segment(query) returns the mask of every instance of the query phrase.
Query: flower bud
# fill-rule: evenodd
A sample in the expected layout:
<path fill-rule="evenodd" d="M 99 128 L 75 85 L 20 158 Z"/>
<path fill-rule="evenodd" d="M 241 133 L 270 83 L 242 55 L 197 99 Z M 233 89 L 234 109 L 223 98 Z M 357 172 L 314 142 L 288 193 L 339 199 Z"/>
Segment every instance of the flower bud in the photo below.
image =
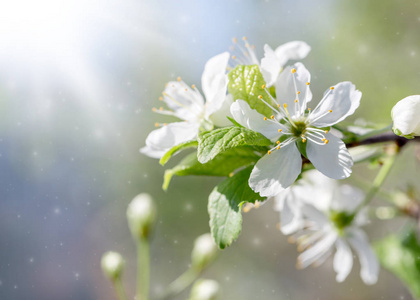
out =
<path fill-rule="evenodd" d="M 408 138 L 412 138 L 415 136 L 420 136 L 420 95 L 414 95 L 405 98 L 399 101 L 392 109 L 391 114 L 393 121 L 393 130 L 396 135 L 402 136 Z"/>
<path fill-rule="evenodd" d="M 215 300 L 217 297 L 219 293 L 219 285 L 216 281 L 212 280 L 208 280 L 202 279 L 196 282 L 192 288 L 189 300 Z"/>
<path fill-rule="evenodd" d="M 217 253 L 217 248 L 215 244 L 211 235 L 209 233 L 201 235 L 197 238 L 194 243 L 194 247 L 192 251 L 192 266 L 197 269 L 200 270 L 204 269 L 215 257 Z"/>
<path fill-rule="evenodd" d="M 113 281 L 121 277 L 124 267 L 125 262 L 124 261 L 123 257 L 118 253 L 116 252 L 110 251 L 103 254 L 101 261 L 101 265 L 104 275 Z"/>
<path fill-rule="evenodd" d="M 129 227 L 133 237 L 136 240 L 148 237 L 152 229 L 155 222 L 156 216 L 156 208 L 154 202 L 152 198 L 149 194 L 143 193 L 136 196 L 131 202 L 128 207 L 127 212 L 127 218 Z"/>

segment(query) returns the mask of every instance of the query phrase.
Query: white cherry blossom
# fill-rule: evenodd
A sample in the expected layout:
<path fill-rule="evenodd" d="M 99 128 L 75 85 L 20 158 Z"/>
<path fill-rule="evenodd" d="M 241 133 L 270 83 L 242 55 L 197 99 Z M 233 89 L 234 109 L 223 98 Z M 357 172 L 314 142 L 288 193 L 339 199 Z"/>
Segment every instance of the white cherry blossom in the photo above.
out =
<path fill-rule="evenodd" d="M 196 138 L 201 128 L 208 130 L 217 125 L 227 120 L 226 116 L 230 114 L 228 107 L 232 102 L 231 96 L 226 96 L 227 86 L 228 80 L 226 74 L 226 70 L 229 58 L 229 53 L 225 52 L 212 58 L 206 63 L 202 77 L 202 87 L 205 99 L 195 85 L 189 86 L 178 76 L 177 81 L 172 81 L 167 84 L 160 100 L 166 103 L 170 110 L 165 110 L 162 106 L 158 109 L 154 108 L 153 111 L 160 114 L 174 116 L 184 121 L 165 124 L 156 123 L 156 126 L 161 128 L 152 131 L 146 139 L 146 146 L 140 149 L 141 153 L 154 158 L 160 158 L 170 149 L 174 146 L 179 144 Z"/>
<path fill-rule="evenodd" d="M 355 251 L 359 259 L 361 266 L 360 276 L 366 284 L 373 284 L 377 281 L 379 270 L 379 264 L 365 233 L 360 227 L 368 222 L 365 210 L 356 211 L 364 198 L 364 194 L 360 190 L 348 185 L 338 185 L 336 181 L 328 178 L 316 171 L 310 171 L 303 179 L 276 197 L 276 209 L 281 211 L 281 221 L 283 234 L 287 229 L 287 234 L 295 233 L 290 239 L 296 242 L 301 253 L 298 258 L 298 268 L 305 268 L 310 265 L 320 265 L 336 250 L 333 261 L 333 267 L 336 274 L 336 281 L 341 282 L 346 279 L 353 266 L 353 256 L 351 248 Z M 296 208 L 291 211 L 290 206 Z"/>
<path fill-rule="evenodd" d="M 271 117 L 266 117 L 251 109 L 247 102 L 240 100 L 235 101 L 231 106 L 231 112 L 235 120 L 241 125 L 264 135 L 276 144 L 269 152 L 256 163 L 249 180 L 250 187 L 262 196 L 274 196 L 292 184 L 301 172 L 302 162 L 301 153 L 298 147 L 306 146 L 306 155 L 317 170 L 329 177 L 335 179 L 343 179 L 350 176 L 353 161 L 344 143 L 329 131 L 329 127 L 343 120 L 348 116 L 354 113 L 360 102 L 361 94 L 351 82 L 342 82 L 328 89 L 315 109 L 311 110 L 308 105 L 312 98 L 312 94 L 309 87 L 310 83 L 310 74 L 303 64 L 297 62 L 295 65 L 287 67 L 280 75 L 276 83 L 276 100 L 271 95 L 265 86 L 266 95 L 259 95 L 259 99 L 273 110 Z"/>
<path fill-rule="evenodd" d="M 391 114 L 393 121 L 393 128 L 394 132 L 398 135 L 409 137 L 420 136 L 420 95 L 412 95 L 414 96 L 409 96 L 399 101 L 392 109 Z"/>
<path fill-rule="evenodd" d="M 279 46 L 274 50 L 267 44 L 264 45 L 264 57 L 260 63 L 256 55 L 255 46 L 249 44 L 248 39 L 244 36 L 244 46 L 241 45 L 236 38 L 232 39 L 234 44 L 231 48 L 232 55 L 231 57 L 233 66 L 240 65 L 259 65 L 262 74 L 268 87 L 272 86 L 276 82 L 279 75 L 289 60 L 299 60 L 304 58 L 309 54 L 311 47 L 306 43 L 302 41 L 294 41 L 288 42 Z"/>

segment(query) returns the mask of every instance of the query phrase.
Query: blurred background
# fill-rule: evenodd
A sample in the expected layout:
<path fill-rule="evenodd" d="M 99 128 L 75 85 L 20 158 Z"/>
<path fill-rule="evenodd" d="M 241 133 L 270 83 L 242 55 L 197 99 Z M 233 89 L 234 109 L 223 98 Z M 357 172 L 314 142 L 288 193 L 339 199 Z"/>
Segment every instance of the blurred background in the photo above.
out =
<path fill-rule="evenodd" d="M 386 125 L 390 123 L 390 110 L 397 101 L 409 95 L 420 93 L 420 2 L 415 0 L 298 1 L 286 0 L 149 1 L 113 0 L 18 0 L 1 2 L 0 10 L 0 299 L 115 299 L 110 282 L 103 277 L 99 264 L 101 256 L 107 250 L 120 251 L 126 258 L 128 267 L 123 279 L 130 296 L 135 294 L 135 249 L 128 230 L 125 215 L 127 204 L 138 193 L 147 192 L 153 195 L 159 205 L 159 221 L 152 245 L 152 292 L 158 292 L 188 267 L 194 238 L 208 231 L 207 196 L 220 178 L 198 177 L 174 178 L 167 192 L 161 190 L 164 169 L 156 160 L 140 155 L 139 150 L 155 122 L 168 120 L 151 112 L 152 107 L 159 106 L 158 98 L 166 82 L 180 76 L 189 84 L 199 84 L 205 62 L 212 56 L 228 50 L 232 37 L 246 36 L 255 46 L 261 59 L 265 42 L 273 47 L 292 40 L 304 40 L 313 47 L 310 55 L 303 61 L 313 75 L 312 86 L 315 100 L 319 99 L 326 88 L 344 80 L 352 81 L 363 92 L 362 103 L 352 120 L 359 118 Z M 299 270 L 295 268 L 297 251 L 275 227 L 279 220 L 271 202 L 244 215 L 243 233 L 234 245 L 220 253 L 220 258 L 205 272 L 204 277 L 219 280 L 224 299 L 411 299 L 409 292 L 393 275 L 382 269 L 377 285 L 369 287 L 361 283 L 358 260 L 345 283 L 336 283 L 331 259 L 317 269 Z M 419 165 L 413 163 L 413 147 L 407 147 L 385 188 L 390 189 L 419 183 Z M 366 228 L 373 242 L 390 233 L 404 230 L 405 220 L 385 221 L 375 220 Z M 355 168 L 355 179 L 368 181 L 375 173 L 362 165 Z M 168 163 L 174 166 L 179 157 Z M 176 299 L 186 299 L 186 293 Z"/>

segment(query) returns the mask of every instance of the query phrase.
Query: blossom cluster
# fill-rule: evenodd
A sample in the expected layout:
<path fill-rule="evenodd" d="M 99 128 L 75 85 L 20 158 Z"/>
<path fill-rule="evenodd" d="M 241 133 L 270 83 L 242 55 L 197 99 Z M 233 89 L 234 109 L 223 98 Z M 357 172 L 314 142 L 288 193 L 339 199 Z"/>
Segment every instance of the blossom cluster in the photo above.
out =
<path fill-rule="evenodd" d="M 147 136 L 146 145 L 140 151 L 147 156 L 160 159 L 162 166 L 170 158 L 184 149 L 197 147 L 197 151 L 183 159 L 175 168 L 165 171 L 165 189 L 172 176 L 197 175 L 224 176 L 228 178 L 215 188 L 209 198 L 210 225 L 213 238 L 220 248 L 228 246 L 240 233 L 241 215 L 236 211 L 245 203 L 255 204 L 268 199 L 275 203 L 275 209 L 280 212 L 282 232 L 296 242 L 301 253 L 298 257 L 298 268 L 321 264 L 335 251 L 333 263 L 337 281 L 342 282 L 352 269 L 353 261 L 352 249 L 357 253 L 361 266 L 361 278 L 367 284 L 374 284 L 378 279 L 379 263 L 370 245 L 366 233 L 360 228 L 368 223 L 366 211 L 366 194 L 347 184 L 339 184 L 336 180 L 346 179 L 351 175 L 354 160 L 342 138 L 355 138 L 350 129 L 344 131 L 338 124 L 354 113 L 359 106 L 362 94 L 349 80 L 329 86 L 316 103 L 312 105 L 311 74 L 301 61 L 310 53 L 311 47 L 303 41 L 292 41 L 273 49 L 269 45 L 264 45 L 264 57 L 259 60 L 254 46 L 244 37 L 242 43 L 234 38 L 231 50 L 214 56 L 205 64 L 201 79 L 201 91 L 194 85 L 189 86 L 179 77 L 167 84 L 159 100 L 166 104 L 167 108 L 153 108 L 156 113 L 180 118 L 180 122 L 156 123 L 157 128 Z M 417 116 L 420 109 L 420 96 L 412 96 L 403 100 L 395 106 L 392 112 L 395 133 L 409 138 L 420 134 L 420 120 Z"/>

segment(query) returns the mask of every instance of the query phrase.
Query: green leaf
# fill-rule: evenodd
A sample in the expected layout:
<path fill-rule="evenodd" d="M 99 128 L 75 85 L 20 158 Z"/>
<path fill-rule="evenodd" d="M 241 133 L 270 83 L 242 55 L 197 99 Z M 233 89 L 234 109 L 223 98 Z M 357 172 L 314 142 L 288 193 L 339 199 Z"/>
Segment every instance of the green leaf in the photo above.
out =
<path fill-rule="evenodd" d="M 404 238 L 393 235 L 389 236 L 382 240 L 376 243 L 375 248 L 379 259 L 382 265 L 391 272 L 395 274 L 410 290 L 413 295 L 418 299 L 420 299 L 420 245 L 416 235 L 416 232 L 413 228 Z"/>
<path fill-rule="evenodd" d="M 196 140 L 190 140 L 192 141 L 187 141 L 183 143 L 177 145 L 173 147 L 165 153 L 159 162 L 162 166 L 166 164 L 172 156 L 176 155 L 178 153 L 182 150 L 187 149 L 185 148 L 197 147 L 198 143 Z"/>
<path fill-rule="evenodd" d="M 203 164 L 198 161 L 196 153 L 192 153 L 186 156 L 178 165 L 171 169 L 165 171 L 164 177 L 163 190 L 167 189 L 171 180 L 174 175 L 180 176 L 195 175 L 220 176 L 227 176 L 240 167 L 249 165 L 254 163 L 261 157 L 256 154 L 252 148 L 248 147 L 241 147 L 228 150 L 207 163 Z"/>
<path fill-rule="evenodd" d="M 201 163 L 205 163 L 213 159 L 221 153 L 233 148 L 247 146 L 255 146 L 266 147 L 272 145 L 271 141 L 261 134 L 243 127 L 231 126 L 233 127 L 227 127 L 199 134 L 198 141 L 198 159 Z"/>
<path fill-rule="evenodd" d="M 209 197 L 208 209 L 210 217 L 210 227 L 212 235 L 219 248 L 223 249 L 231 245 L 232 242 L 237 239 L 241 231 L 242 218 L 241 211 L 242 204 L 246 202 L 254 202 L 257 200 L 263 200 L 265 199 L 251 189 L 248 184 L 248 180 L 253 167 L 251 166 L 226 179 L 217 186 L 213 190 Z"/>
<path fill-rule="evenodd" d="M 261 87 L 265 84 L 265 82 L 262 75 L 259 69 L 258 65 L 239 65 L 228 74 L 229 79 L 228 88 L 229 92 L 233 95 L 234 100 L 240 99 L 246 101 L 251 107 L 267 117 L 272 115 L 272 110 L 257 97 L 262 94 L 264 100 L 269 103 L 271 103 L 271 101 L 265 90 Z"/>

